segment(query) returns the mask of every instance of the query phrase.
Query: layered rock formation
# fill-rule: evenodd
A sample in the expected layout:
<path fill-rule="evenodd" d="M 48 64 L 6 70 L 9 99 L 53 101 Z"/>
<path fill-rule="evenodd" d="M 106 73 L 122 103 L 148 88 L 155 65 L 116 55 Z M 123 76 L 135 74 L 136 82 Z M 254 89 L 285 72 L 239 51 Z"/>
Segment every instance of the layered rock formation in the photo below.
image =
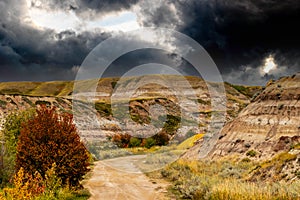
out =
<path fill-rule="evenodd" d="M 91 139 L 113 134 L 120 131 L 142 135 L 150 130 L 157 132 L 163 125 L 166 115 L 180 119 L 181 130 L 177 132 L 186 132 L 190 128 L 187 126 L 195 126 L 196 121 L 199 125 L 198 130 L 194 130 L 195 133 L 200 132 L 206 132 L 214 110 L 211 105 L 211 93 L 208 91 L 206 82 L 197 77 L 186 77 L 153 75 L 149 77 L 138 77 L 106 78 L 98 80 L 91 80 L 79 81 L 80 90 L 85 92 L 84 95 L 90 102 L 82 101 L 73 111 L 72 102 L 77 97 L 72 95 L 74 82 L 61 81 L 53 82 L 29 82 L 7 83 L 0 83 L 0 119 L 4 119 L 7 114 L 16 110 L 24 110 L 31 107 L 35 107 L 38 104 L 44 104 L 57 107 L 63 111 L 72 111 L 81 113 L 82 117 L 77 121 L 82 137 Z M 259 88 L 254 87 L 249 90 L 245 87 L 237 87 L 227 83 L 224 84 L 227 97 L 227 103 L 217 95 L 214 100 L 221 104 L 226 104 L 228 112 L 226 116 L 227 120 L 232 120 L 250 101 L 251 92 L 259 90 Z M 96 92 L 90 91 L 91 85 L 97 84 Z M 124 117 L 125 112 L 130 112 L 130 117 Z M 96 119 L 92 118 L 91 113 L 95 113 Z M 102 131 L 103 134 L 99 134 L 99 126 Z M 91 121 L 96 123 L 91 125 Z"/>
<path fill-rule="evenodd" d="M 300 143 L 300 72 L 290 77 L 284 77 L 276 81 L 270 81 L 262 92 L 254 97 L 251 103 L 244 109 L 240 113 L 234 120 L 227 123 L 218 135 L 217 142 L 212 151 L 209 153 L 208 158 L 217 158 L 228 155 L 237 155 L 241 158 L 254 158 L 257 160 L 263 160 L 268 159 L 281 152 L 287 152 L 293 149 L 296 145 Z M 194 158 L 198 156 L 200 148 L 202 144 L 198 144 L 185 156 Z M 293 153 L 297 154 L 297 150 Z"/>

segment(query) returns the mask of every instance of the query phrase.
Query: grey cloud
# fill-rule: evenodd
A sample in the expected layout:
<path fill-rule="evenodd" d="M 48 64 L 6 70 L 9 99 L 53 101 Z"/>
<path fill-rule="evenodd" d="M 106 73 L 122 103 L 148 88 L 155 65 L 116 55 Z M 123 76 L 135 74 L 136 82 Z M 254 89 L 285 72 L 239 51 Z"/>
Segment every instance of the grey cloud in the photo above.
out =
<path fill-rule="evenodd" d="M 115 76 L 121 76 L 131 69 L 138 66 L 145 65 L 149 63 L 155 63 L 165 65 L 171 67 L 179 73 L 183 75 L 199 75 L 197 71 L 193 67 L 193 66 L 183 59 L 182 59 L 175 55 L 170 52 L 162 50 L 154 49 L 144 49 L 133 51 L 120 57 L 113 62 L 105 72 L 104 76 L 108 77 Z M 156 65 L 159 66 L 161 65 Z"/>
<path fill-rule="evenodd" d="M 24 17 L 24 13 L 20 9 L 25 9 L 24 4 L 18 3 L 15 1 L 5 1 L 1 10 L 0 14 L 1 18 L 0 35 L 0 68 L 0 81 L 17 80 L 46 80 L 69 79 L 74 79 L 75 75 L 72 71 L 73 66 L 80 65 L 87 54 L 100 42 L 109 37 L 110 33 L 100 32 L 88 32 L 76 33 L 70 30 L 59 33 L 57 33 L 52 30 L 48 29 L 39 30 L 34 28 L 27 24 L 21 22 L 20 18 Z M 18 12 L 14 12 L 14 10 L 19 10 Z"/>
<path fill-rule="evenodd" d="M 235 83 L 263 84 L 268 79 L 290 74 L 300 70 L 300 49 L 299 30 L 295 28 L 299 22 L 299 2 L 292 0 L 283 1 L 265 0 L 244 0 L 240 1 L 228 0 L 179 0 L 175 1 L 167 0 L 130 0 L 126 1 L 108 0 L 97 1 L 71 0 L 64 1 L 58 0 L 32 0 L 32 6 L 40 9 L 68 11 L 72 10 L 79 17 L 85 19 L 104 16 L 112 12 L 118 12 L 124 10 L 133 9 L 137 14 L 140 25 L 145 26 L 171 28 L 186 34 L 194 39 L 208 51 L 218 66 L 225 80 Z M 73 66 L 79 66 L 87 54 L 100 42 L 109 37 L 111 33 L 100 30 L 92 32 L 76 32 L 69 30 L 57 33 L 49 29 L 40 30 L 25 24 L 27 7 L 26 1 L 10 0 L 1 0 L 0 5 L 0 81 L 15 80 L 40 80 L 73 79 L 77 68 Z M 168 63 L 167 59 L 178 62 L 176 67 L 183 73 L 194 74 L 193 68 L 188 63 L 169 52 L 146 51 L 133 53 L 113 63 L 110 75 L 128 70 L 134 65 L 151 62 L 154 58 L 163 62 L 174 66 L 174 62 Z M 281 69 L 265 76 L 258 73 L 263 61 L 270 53 Z M 132 62 L 137 57 L 141 58 Z"/>
<path fill-rule="evenodd" d="M 181 16 L 182 14 L 180 9 L 178 9 L 175 1 L 167 0 L 155 0 L 149 1 L 145 0 L 141 0 L 138 4 L 138 6 L 135 11 L 137 12 L 139 21 L 142 26 L 147 27 L 156 27 L 167 28 L 176 29 L 182 23 L 181 20 Z"/>
<path fill-rule="evenodd" d="M 41 9 L 45 9 L 49 11 L 58 10 L 67 11 L 71 10 L 73 11 L 80 17 L 87 19 L 87 18 L 92 19 L 96 17 L 100 17 L 103 16 L 108 13 L 112 12 L 116 12 L 124 10 L 128 10 L 130 8 L 139 1 L 137 0 L 125 0 L 127 1 L 119 0 L 64 0 L 66 1 L 58 0 L 31 0 L 31 6 L 37 8 Z"/>
<path fill-rule="evenodd" d="M 211 1 L 205 0 L 185 0 L 179 1 L 154 1 L 160 4 L 159 8 L 155 5 L 151 6 L 155 9 L 145 8 L 140 13 L 142 24 L 160 27 L 169 27 L 171 23 L 177 30 L 186 34 L 194 39 L 202 45 L 210 54 L 219 68 L 222 74 L 227 77 L 233 74 L 232 71 L 240 71 L 244 73 L 241 66 L 250 66 L 255 69 L 252 76 L 257 76 L 254 72 L 258 70 L 263 59 L 270 54 L 275 53 L 277 62 L 286 69 L 285 74 L 290 74 L 299 69 L 300 64 L 299 53 L 300 47 L 299 38 L 300 32 L 295 28 L 299 22 L 299 2 L 291 0 L 285 1 L 261 0 L 244 0 L 240 1 L 228 0 L 215 0 Z M 176 15 L 170 11 L 170 5 L 176 8 Z M 236 78 L 237 76 L 231 77 L 241 81 L 246 77 Z M 282 74 L 272 75 L 276 77 Z M 173 20 L 177 18 L 181 20 Z"/>
<path fill-rule="evenodd" d="M 234 84 L 245 85 L 264 85 L 271 79 L 277 80 L 281 77 L 293 74 L 299 72 L 299 68 L 297 68 L 279 65 L 277 70 L 271 71 L 269 72 L 271 73 L 261 74 L 261 68 L 259 67 L 246 66 L 242 66 L 236 69 L 232 69 L 232 71 L 228 73 L 223 75 L 223 80 Z M 286 72 L 288 71 L 289 73 Z"/>

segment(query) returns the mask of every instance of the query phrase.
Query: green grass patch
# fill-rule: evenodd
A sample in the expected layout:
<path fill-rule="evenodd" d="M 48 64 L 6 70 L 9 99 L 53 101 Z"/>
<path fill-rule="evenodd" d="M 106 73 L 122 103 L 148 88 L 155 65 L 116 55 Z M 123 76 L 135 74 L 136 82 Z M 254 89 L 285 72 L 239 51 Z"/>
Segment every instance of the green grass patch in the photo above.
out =
<path fill-rule="evenodd" d="M 247 156 L 254 157 L 258 154 L 257 153 L 255 150 L 249 150 L 246 154 Z"/>
<path fill-rule="evenodd" d="M 37 86 L 41 84 L 40 82 L 2 82 L 4 83 L 0 83 L 0 93 L 4 94 L 15 95 L 29 95 L 31 91 L 33 91 Z"/>
<path fill-rule="evenodd" d="M 281 171 L 281 170 L 285 163 L 295 160 L 297 157 L 297 155 L 288 153 L 289 152 L 284 152 L 277 155 L 270 160 L 264 162 L 260 165 L 262 169 L 271 168 L 269 167 L 275 168 L 277 172 Z"/>
<path fill-rule="evenodd" d="M 0 107 L 5 108 L 6 107 L 7 103 L 6 101 L 0 100 Z"/>
<path fill-rule="evenodd" d="M 55 96 L 59 95 L 64 88 L 68 82 L 62 81 L 54 81 L 52 82 L 45 82 L 41 84 L 36 88 L 32 91 L 31 90 L 30 95 L 35 96 Z"/>

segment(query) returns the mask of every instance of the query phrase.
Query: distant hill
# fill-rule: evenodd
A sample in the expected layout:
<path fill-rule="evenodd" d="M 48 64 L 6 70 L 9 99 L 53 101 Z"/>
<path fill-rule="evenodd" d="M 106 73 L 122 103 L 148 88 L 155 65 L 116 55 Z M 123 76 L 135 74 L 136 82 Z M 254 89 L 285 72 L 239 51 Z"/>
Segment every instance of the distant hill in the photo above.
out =
<path fill-rule="evenodd" d="M 71 95 L 73 90 L 74 81 L 50 81 L 48 82 L 0 82 L 0 95 L 17 95 L 39 97 L 67 97 Z M 225 82 L 226 89 L 230 92 L 234 90 L 250 98 L 258 91 L 262 88 L 259 86 L 250 86 L 236 85 Z M 99 87 L 101 87 L 100 91 L 111 93 L 119 79 L 115 77 L 113 78 L 101 78 L 98 82 Z M 184 78 L 190 83 L 193 88 L 196 88 L 200 83 L 204 84 L 203 80 L 197 77 L 188 76 Z M 82 85 L 88 85 L 95 80 L 87 80 L 78 82 L 82 82 Z M 122 80 L 132 80 L 137 77 L 126 77 Z M 171 79 L 175 78 L 171 76 L 165 76 Z"/>
<path fill-rule="evenodd" d="M 52 81 L 50 82 L 6 82 L 0 83 L 0 119 L 4 119 L 7 114 L 16 110 L 23 110 L 41 104 L 45 104 L 49 106 L 54 106 L 60 109 L 61 111 L 72 112 L 72 104 L 73 98 L 72 96 L 74 81 Z M 147 124 L 151 123 L 149 116 L 160 116 L 160 111 L 150 111 L 151 106 L 158 104 L 167 108 L 168 115 L 172 118 L 180 118 L 182 112 L 192 112 L 189 110 L 180 110 L 176 102 L 176 98 L 170 89 L 155 83 L 142 85 L 134 91 L 134 95 L 130 101 L 129 107 L 132 120 L 139 124 Z M 101 125 L 107 135 L 115 134 L 120 127 L 116 128 L 120 122 L 113 114 L 111 106 L 111 95 L 121 78 L 103 78 L 99 80 L 82 80 L 77 83 L 82 91 L 88 91 L 91 85 L 97 82 L 97 87 L 95 101 L 95 106 L 98 118 L 107 124 Z M 187 98 L 196 98 L 199 108 L 195 108 L 196 112 L 194 117 L 199 118 L 201 127 L 193 131 L 205 133 L 208 125 L 211 119 L 211 113 L 214 112 L 211 107 L 211 99 L 205 82 L 200 77 L 184 77 L 190 83 L 189 87 L 179 81 L 176 82 L 176 89 L 180 91 Z M 253 95 L 262 89 L 261 87 L 247 86 L 240 86 L 224 83 L 227 99 L 227 112 L 226 119 L 230 120 L 234 119 L 238 114 L 250 101 Z M 126 89 L 123 96 L 121 93 L 119 99 L 122 103 L 122 97 L 130 90 L 133 90 L 138 84 L 143 83 L 144 77 L 122 77 L 122 83 L 126 84 Z M 121 123 L 125 123 L 125 129 L 129 132 L 139 132 L 143 134 L 148 132 L 148 129 L 136 129 L 133 123 L 127 120 Z M 164 75 L 155 75 L 154 78 L 163 78 L 167 83 L 178 79 L 175 75 L 162 76 Z M 98 133 L 92 134 L 93 130 L 88 130 L 81 134 L 84 138 L 97 137 Z M 120 111 L 117 115 L 127 110 L 126 104 L 121 103 L 118 107 L 120 107 Z M 83 123 L 89 120 L 89 116 L 85 115 L 82 117 Z M 88 112 L 84 110 L 84 105 L 80 107 L 81 113 Z M 151 121 L 159 124 L 159 117 Z M 196 94 L 196 97 L 190 96 L 189 91 Z M 156 130 L 156 127 L 147 127 L 152 130 Z M 188 123 L 189 119 L 181 119 Z M 220 102 L 225 102 L 226 100 L 220 100 Z"/>
<path fill-rule="evenodd" d="M 70 95 L 73 89 L 73 82 L 63 81 L 55 81 L 51 82 L 4 82 L 0 83 L 0 94 L 5 95 L 20 95 L 25 96 L 44 97 L 62 96 L 66 96 Z"/>

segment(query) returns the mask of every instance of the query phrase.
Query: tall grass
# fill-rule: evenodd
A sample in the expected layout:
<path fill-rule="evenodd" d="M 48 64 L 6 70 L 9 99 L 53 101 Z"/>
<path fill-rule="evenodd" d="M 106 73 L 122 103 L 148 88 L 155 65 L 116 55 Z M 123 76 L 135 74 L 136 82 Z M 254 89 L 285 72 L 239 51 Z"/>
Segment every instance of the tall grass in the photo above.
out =
<path fill-rule="evenodd" d="M 216 200 L 284 200 L 300 199 L 300 181 L 295 181 L 291 183 L 281 182 L 267 182 L 259 181 L 253 182 L 247 181 L 247 177 L 255 165 L 253 162 L 238 162 L 234 160 L 206 161 L 194 161 L 178 160 L 178 161 L 168 166 L 160 171 L 161 176 L 169 180 L 172 184 L 169 189 L 169 191 L 176 195 L 178 199 L 195 199 L 199 200 L 203 199 Z"/>
<path fill-rule="evenodd" d="M 275 199 L 286 200 L 292 200 L 300 198 L 300 182 L 298 181 L 290 184 L 282 182 L 283 183 L 263 183 L 245 182 L 235 179 L 227 179 L 213 186 L 212 186 L 211 190 L 209 194 L 209 199 L 221 199 L 244 200 L 271 200 Z"/>

